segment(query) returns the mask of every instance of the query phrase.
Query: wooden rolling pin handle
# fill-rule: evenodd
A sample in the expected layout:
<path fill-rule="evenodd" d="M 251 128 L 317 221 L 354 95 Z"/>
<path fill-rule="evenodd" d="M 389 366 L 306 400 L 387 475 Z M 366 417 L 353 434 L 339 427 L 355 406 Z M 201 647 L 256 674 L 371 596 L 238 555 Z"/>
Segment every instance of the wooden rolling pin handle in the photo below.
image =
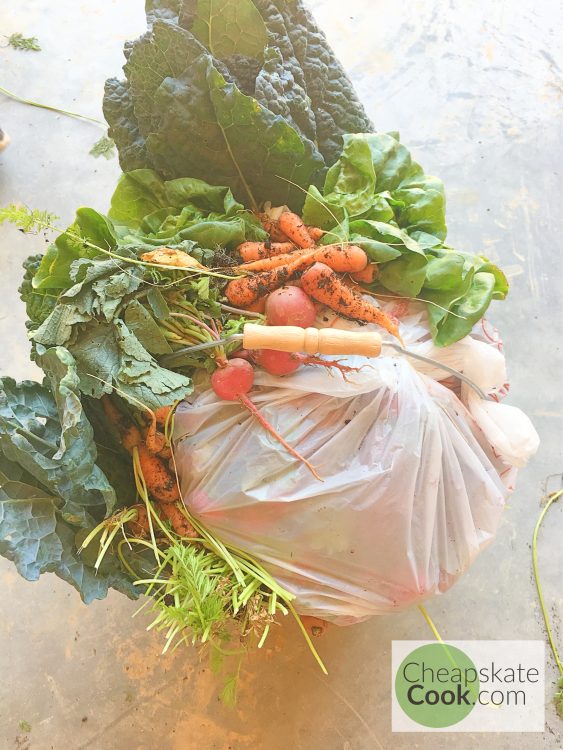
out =
<path fill-rule="evenodd" d="M 378 333 L 371 331 L 352 331 L 329 328 L 323 329 L 309 328 L 305 329 L 291 326 L 266 326 L 248 323 L 244 326 L 243 346 L 247 349 L 271 349 L 288 352 L 305 352 L 312 355 L 317 354 L 327 354 L 334 355 L 355 354 L 373 357 L 379 356 L 381 349 L 381 337 Z"/>

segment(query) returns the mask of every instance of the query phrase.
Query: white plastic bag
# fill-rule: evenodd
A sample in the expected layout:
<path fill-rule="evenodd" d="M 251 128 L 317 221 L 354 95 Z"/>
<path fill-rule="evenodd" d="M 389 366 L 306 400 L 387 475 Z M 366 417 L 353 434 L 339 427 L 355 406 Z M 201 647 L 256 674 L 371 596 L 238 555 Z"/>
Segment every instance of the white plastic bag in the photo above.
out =
<path fill-rule="evenodd" d="M 312 463 L 325 481 L 317 481 L 306 467 L 289 455 L 240 404 L 220 401 L 209 389 L 178 408 L 175 423 L 176 453 L 184 501 L 197 518 L 221 538 L 253 553 L 284 586 L 296 594 L 296 610 L 343 625 L 400 609 L 448 589 L 495 533 L 517 466 L 522 464 L 538 444 L 534 429 L 522 413 L 509 406 L 513 419 L 518 411 L 519 439 L 503 427 L 502 405 L 486 403 L 461 390 L 469 410 L 452 391 L 436 381 L 449 377 L 443 371 L 396 355 L 370 360 L 360 357 L 346 357 L 346 364 L 362 368 L 345 382 L 340 374 L 308 366 L 283 379 L 257 370 L 252 399 L 279 433 Z M 495 348 L 471 336 L 444 350 L 434 348 L 430 340 L 423 307 L 414 303 L 403 310 L 401 331 L 409 348 L 420 353 L 439 356 L 451 366 L 465 370 L 489 391 L 500 393 L 505 386 L 504 360 Z M 354 324 L 324 316 L 323 323 L 346 327 Z"/>

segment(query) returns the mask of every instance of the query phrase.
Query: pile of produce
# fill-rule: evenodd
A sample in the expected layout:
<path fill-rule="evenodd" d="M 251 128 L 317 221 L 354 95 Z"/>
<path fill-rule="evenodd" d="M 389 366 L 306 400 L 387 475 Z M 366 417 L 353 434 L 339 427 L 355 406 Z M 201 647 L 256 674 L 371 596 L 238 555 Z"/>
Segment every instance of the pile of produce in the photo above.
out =
<path fill-rule="evenodd" d="M 175 407 L 192 393 L 210 386 L 218 398 L 238 402 L 255 417 L 255 429 L 270 433 L 272 450 L 286 451 L 314 472 L 315 468 L 267 421 L 253 401 L 255 370 L 288 376 L 301 367 L 324 367 L 343 379 L 353 377 L 353 368 L 333 359 L 269 350 L 245 351 L 237 341 L 223 342 L 247 324 L 313 326 L 325 307 L 348 320 L 379 325 L 382 335 L 401 341 L 400 322 L 384 313 L 378 301 L 402 297 L 426 302 L 433 342 L 442 348 L 466 336 L 494 299 L 503 299 L 509 287 L 501 271 L 486 258 L 446 246 L 445 199 L 441 180 L 427 175 L 394 133 L 376 133 L 342 69 L 302 2 L 274 0 L 148 1 L 148 33 L 126 47 L 125 81 L 108 80 L 103 108 L 124 169 L 106 215 L 80 207 L 72 225 L 63 231 L 52 214 L 14 204 L 0 210 L 0 221 L 11 221 L 25 231 L 57 235 L 44 254 L 27 258 L 20 294 L 27 311 L 31 358 L 46 374 L 42 383 L 0 379 L 0 550 L 29 581 L 49 571 L 75 586 L 86 603 L 105 597 L 110 586 L 133 598 L 146 593 L 155 628 L 164 632 L 166 649 L 184 642 L 206 644 L 220 654 L 230 639 L 237 646 L 263 643 L 278 614 L 293 613 L 312 649 L 310 623 L 300 623 L 292 598 L 248 551 L 226 544 L 208 532 L 181 501 L 172 437 Z M 213 347 L 191 351 L 190 346 L 215 342 Z"/>

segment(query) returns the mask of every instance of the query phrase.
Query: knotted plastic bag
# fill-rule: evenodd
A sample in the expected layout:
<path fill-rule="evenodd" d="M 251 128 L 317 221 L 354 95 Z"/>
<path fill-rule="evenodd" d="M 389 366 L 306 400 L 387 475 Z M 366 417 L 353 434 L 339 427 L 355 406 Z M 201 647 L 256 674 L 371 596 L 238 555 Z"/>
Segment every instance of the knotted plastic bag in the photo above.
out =
<path fill-rule="evenodd" d="M 487 411 L 487 407 L 503 408 L 467 394 L 465 385 L 455 391 L 438 382 L 450 377 L 441 370 L 389 352 L 378 358 L 346 357 L 345 364 L 362 369 L 343 379 L 340 373 L 307 366 L 282 379 L 258 370 L 251 398 L 278 432 L 314 465 L 324 481 L 319 482 L 308 469 L 282 448 L 239 403 L 220 401 L 209 388 L 178 407 L 175 422 L 176 457 L 183 499 L 189 509 L 213 534 L 253 554 L 283 586 L 295 594 L 296 611 L 346 625 L 375 615 L 400 610 L 449 588 L 495 534 L 516 470 L 537 447 L 537 435 L 523 413 L 511 406 L 519 426 L 520 440 L 510 440 L 511 418 Z M 412 304 L 403 310 L 401 330 L 409 349 L 441 358 L 452 367 L 471 370 L 489 392 L 502 395 L 506 386 L 505 361 L 494 342 L 481 342 L 479 332 L 442 351 L 432 346 L 422 305 Z M 347 328 L 354 324 L 324 316 L 323 323 Z M 506 443 L 498 451 L 491 439 Z"/>

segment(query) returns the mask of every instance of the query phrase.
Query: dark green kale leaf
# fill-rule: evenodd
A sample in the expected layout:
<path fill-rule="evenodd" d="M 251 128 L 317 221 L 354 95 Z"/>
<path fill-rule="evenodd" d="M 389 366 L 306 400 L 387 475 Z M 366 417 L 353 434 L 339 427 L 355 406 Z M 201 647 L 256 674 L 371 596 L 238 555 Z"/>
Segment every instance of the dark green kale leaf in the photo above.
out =
<path fill-rule="evenodd" d="M 35 255 L 29 257 L 24 261 L 23 266 L 25 271 L 23 279 L 18 291 L 20 296 L 26 307 L 26 311 L 28 318 L 26 322 L 26 328 L 31 331 L 36 329 L 49 315 L 55 307 L 57 300 L 57 295 L 47 290 L 38 290 L 33 288 L 32 280 L 39 268 L 43 255 Z"/>

